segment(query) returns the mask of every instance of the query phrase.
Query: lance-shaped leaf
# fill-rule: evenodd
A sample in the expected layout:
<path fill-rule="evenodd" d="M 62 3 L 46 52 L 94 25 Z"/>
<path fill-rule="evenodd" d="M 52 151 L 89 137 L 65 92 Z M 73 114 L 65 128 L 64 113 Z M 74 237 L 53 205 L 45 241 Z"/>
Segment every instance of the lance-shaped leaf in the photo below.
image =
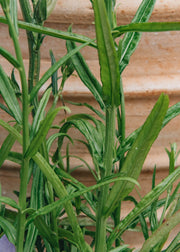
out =
<path fill-rule="evenodd" d="M 30 138 L 32 138 L 37 132 L 39 128 L 41 121 L 44 119 L 45 111 L 46 106 L 49 100 L 49 98 L 51 93 L 51 89 L 48 89 L 43 95 L 43 96 L 40 101 L 35 115 L 33 121 L 30 134 Z"/>
<path fill-rule="evenodd" d="M 9 134 L 4 141 L 0 149 L 0 168 L 4 162 L 7 158 L 10 151 L 16 140 L 16 137 L 11 134 Z M 17 125 L 15 125 L 14 128 L 19 132 L 21 130 L 21 126 Z"/>
<path fill-rule="evenodd" d="M 137 137 L 127 155 L 121 170 L 120 173 L 125 176 L 132 177 L 130 178 L 138 179 L 140 173 L 144 162 L 147 155 L 153 143 L 157 137 L 162 127 L 162 124 L 168 108 L 169 100 L 167 95 L 162 94 L 155 105 L 150 114 L 146 120 L 139 133 Z M 110 193 L 107 200 L 104 212 L 106 216 L 110 215 L 116 206 L 119 201 L 124 199 L 132 190 L 134 186 L 133 184 L 124 182 L 119 182 L 114 184 Z"/>
<path fill-rule="evenodd" d="M 106 106 L 118 106 L 120 103 L 120 76 L 119 72 L 118 59 L 115 48 L 113 39 L 111 33 L 110 24 L 109 24 L 107 15 L 104 0 L 94 0 L 93 4 L 94 8 L 96 34 L 98 49 L 100 68 L 101 79 L 103 87 L 103 99 Z"/>
<path fill-rule="evenodd" d="M 128 32 L 130 33 L 126 33 L 122 41 L 122 51 L 121 58 L 119 64 L 121 74 L 125 68 L 128 64 L 131 56 L 135 50 L 141 38 L 141 33 L 137 32 Z M 147 22 L 149 19 L 153 10 L 156 0 L 144 0 L 139 7 L 132 21 L 132 23 L 138 23 Z"/>
<path fill-rule="evenodd" d="M 3 203 L 7 204 L 12 207 L 16 209 L 20 209 L 19 208 L 17 204 L 13 199 L 6 197 L 0 196 L 0 202 Z"/>
<path fill-rule="evenodd" d="M 130 32 L 159 32 L 172 31 L 176 31 L 180 30 L 180 22 L 150 22 L 148 23 L 132 23 L 128 25 L 123 25 L 115 28 L 113 32 L 113 36 L 118 36 L 123 33 Z"/>
<path fill-rule="evenodd" d="M 115 163 L 116 162 L 121 159 L 121 158 L 131 147 L 133 143 L 137 137 L 140 131 L 142 126 L 141 126 L 130 134 L 125 140 L 123 144 L 124 145 L 120 145 L 117 150 L 117 158 L 115 159 Z M 166 115 L 163 121 L 162 128 L 163 128 L 173 119 L 177 116 L 180 115 L 180 102 L 179 102 L 168 108 Z"/>
<path fill-rule="evenodd" d="M 53 122 L 55 117 L 61 108 L 56 108 L 55 110 L 47 114 L 47 115 L 43 121 L 42 122 L 37 133 L 34 137 L 31 143 L 30 144 L 29 149 L 28 147 L 26 154 L 25 152 L 25 157 L 31 157 L 35 155 L 45 138 Z"/>
<path fill-rule="evenodd" d="M 76 48 L 63 57 L 52 65 L 45 73 L 42 77 L 37 83 L 32 90 L 30 94 L 30 100 L 31 102 L 39 90 L 46 81 L 61 67 L 67 60 L 81 49 L 89 44 L 91 42 L 88 42 Z"/>
<path fill-rule="evenodd" d="M 113 231 L 109 237 L 108 240 L 108 247 L 110 248 L 114 240 L 123 233 L 131 222 L 139 216 L 139 214 L 140 214 L 145 211 L 147 207 L 151 205 L 155 200 L 159 198 L 159 196 L 177 180 L 180 176 L 180 167 L 179 167 L 159 184 L 151 191 L 146 195 L 142 198 L 142 199 L 136 206 L 120 223 Z"/>
<path fill-rule="evenodd" d="M 137 181 L 131 178 L 126 177 L 122 177 L 114 175 L 112 176 L 106 177 L 105 179 L 100 181 L 96 184 L 92 186 L 82 188 L 77 191 L 67 195 L 56 201 L 35 211 L 32 209 L 28 209 L 23 213 L 30 213 L 29 217 L 28 217 L 26 225 L 32 222 L 38 216 L 44 215 L 54 210 L 55 208 L 56 210 L 58 206 L 65 203 L 66 202 L 91 191 L 95 190 L 100 187 L 114 182 L 115 181 L 131 181 L 131 183 L 133 183 L 137 185 L 139 185 Z M 40 159 L 40 154 L 38 153 L 32 158 L 35 160 L 37 160 L 38 156 Z M 53 173 L 52 168 L 50 172 L 49 170 L 49 173 Z M 47 178 L 49 179 L 48 175 Z"/>
<path fill-rule="evenodd" d="M 72 62 L 74 67 L 80 78 L 84 84 L 91 92 L 94 97 L 99 104 L 102 109 L 104 109 L 104 103 L 102 97 L 102 88 L 100 84 L 90 70 L 88 66 L 80 52 L 78 52 L 73 56 L 71 58 Z M 67 41 L 66 44 L 66 45 L 68 52 L 69 52 L 77 47 L 76 46 L 75 43 L 71 41 Z"/>
<path fill-rule="evenodd" d="M 41 23 L 46 20 L 47 16 L 47 0 L 38 0 L 38 1 L 35 7 L 34 12 L 34 17 L 38 24 L 42 24 Z"/>
<path fill-rule="evenodd" d="M 168 237 L 170 232 L 176 225 L 180 223 L 180 211 L 178 211 L 161 225 L 149 238 L 143 245 L 140 251 L 141 252 L 159 251 L 161 251 L 162 248 Z"/>
<path fill-rule="evenodd" d="M 104 141 L 105 129 L 104 125 L 101 121 L 97 120 L 93 117 L 85 114 L 78 114 L 76 115 L 70 116 L 70 117 L 66 119 L 66 123 L 61 127 L 60 133 L 67 133 L 68 130 L 72 127 L 74 127 L 80 131 L 85 137 L 88 143 L 89 150 L 93 159 L 96 168 L 97 167 L 103 167 L 103 161 L 102 159 L 103 155 Z M 58 140 L 58 146 L 57 153 L 61 148 L 65 135 L 61 135 Z M 91 120 L 94 124 L 95 122 L 95 126 L 91 123 L 87 120 Z"/>
<path fill-rule="evenodd" d="M 13 55 L 6 50 L 4 48 L 0 47 L 0 55 L 1 55 L 5 58 L 16 68 L 18 68 L 20 65 L 16 59 L 15 59 Z"/>
<path fill-rule="evenodd" d="M 0 64 L 0 92 L 2 95 L 4 100 L 13 116 L 19 124 L 21 124 L 22 116 L 19 104 L 16 97 L 14 90 L 11 84 L 9 79 L 4 71 Z"/>

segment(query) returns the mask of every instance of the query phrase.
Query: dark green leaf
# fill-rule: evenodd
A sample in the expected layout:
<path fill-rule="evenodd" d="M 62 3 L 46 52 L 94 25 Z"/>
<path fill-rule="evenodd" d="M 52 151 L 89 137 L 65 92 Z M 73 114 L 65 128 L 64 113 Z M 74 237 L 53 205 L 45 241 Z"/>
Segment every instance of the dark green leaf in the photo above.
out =
<path fill-rule="evenodd" d="M 172 242 L 170 244 L 166 249 L 164 252 L 178 252 L 178 249 L 180 249 L 180 241 L 179 243 L 180 239 L 180 232 L 179 232 Z"/>
<path fill-rule="evenodd" d="M 5 58 L 16 68 L 18 68 L 20 66 L 18 62 L 11 53 L 10 53 L 6 50 L 4 48 L 0 47 L 0 55 L 1 55 Z"/>
<path fill-rule="evenodd" d="M 39 90 L 42 86 L 52 75 L 53 74 L 63 65 L 66 61 L 81 49 L 90 43 L 88 42 L 80 46 L 73 50 L 69 53 L 63 57 L 51 66 L 42 77 L 37 83 L 35 87 L 32 90 L 30 94 L 30 101 L 32 101 Z"/>
<path fill-rule="evenodd" d="M 96 100 L 99 104 L 102 109 L 104 109 L 104 104 L 102 96 L 102 88 L 100 84 L 96 78 L 94 76 L 90 70 L 88 66 L 80 52 L 79 52 L 72 56 L 71 59 L 75 69 L 78 74 L 80 78 L 84 84 L 91 92 L 94 96 Z M 67 41 L 66 44 L 66 45 L 68 52 L 69 52 L 76 48 L 76 47 L 75 43 L 71 41 Z"/>
<path fill-rule="evenodd" d="M 0 109 L 3 110 L 12 117 L 13 117 L 13 114 L 11 112 L 4 104 L 0 103 Z"/>
<path fill-rule="evenodd" d="M 46 27 L 42 27 L 42 26 L 31 23 L 27 23 L 22 21 L 18 21 L 18 24 L 19 28 L 24 29 L 28 31 L 36 32 L 42 34 L 48 35 L 53 37 L 60 38 L 65 40 L 69 40 L 78 42 L 83 43 L 87 43 L 91 46 L 95 47 L 96 49 L 96 43 L 91 39 L 85 36 L 76 34 L 53 29 Z M 3 23 L 7 24 L 7 21 L 5 17 L 0 16 L 0 22 Z"/>
<path fill-rule="evenodd" d="M 157 137 L 162 127 L 162 123 L 166 114 L 168 108 L 169 100 L 167 95 L 162 94 L 159 98 L 157 102 L 145 122 L 132 146 L 127 155 L 120 172 L 124 176 L 129 176 L 135 179 L 138 179 L 140 173 L 144 162 L 147 155 L 153 143 Z M 124 182 L 119 182 L 114 184 L 107 200 L 105 213 L 107 217 L 115 208 L 117 203 L 129 194 L 132 190 L 134 186 L 133 184 Z"/>
<path fill-rule="evenodd" d="M 57 243 L 56 235 L 45 222 L 41 216 L 38 216 L 34 221 L 34 223 L 37 228 L 39 232 L 42 236 L 45 239 L 50 243 L 53 248 L 56 248 L 60 246 Z"/>
<path fill-rule="evenodd" d="M 123 144 L 124 145 L 120 145 L 117 150 L 117 159 L 114 161 L 120 160 L 124 153 L 125 153 L 130 149 L 133 143 L 137 137 L 141 129 L 141 127 L 139 127 L 139 128 L 132 132 L 125 140 Z M 179 102 L 174 105 L 168 108 L 166 115 L 163 121 L 162 128 L 163 128 L 173 119 L 180 114 L 180 104 Z"/>
<path fill-rule="evenodd" d="M 10 111 L 13 115 L 13 116 L 20 125 L 21 123 L 22 117 L 20 107 L 15 94 L 14 90 L 11 85 L 9 79 L 4 71 L 0 65 L 0 91 L 3 97 L 3 98 L 7 105 Z"/>
<path fill-rule="evenodd" d="M 47 0 L 38 0 L 38 1 L 35 7 L 34 12 L 34 17 L 37 23 L 40 24 L 47 19 Z"/>
<path fill-rule="evenodd" d="M 14 72 L 14 70 L 13 68 L 11 75 L 11 79 L 10 77 L 11 84 L 14 90 L 17 97 L 21 96 L 21 91 L 19 85 L 16 80 Z"/>
<path fill-rule="evenodd" d="M 53 95 L 56 95 L 58 92 L 58 77 L 57 73 L 58 74 L 56 70 L 52 75 L 51 78 L 51 82 Z M 52 51 L 51 49 L 50 51 L 51 63 L 52 67 L 56 62 L 56 60 Z"/>
<path fill-rule="evenodd" d="M 34 137 L 28 148 L 26 154 L 25 152 L 25 157 L 33 157 L 36 153 L 44 140 L 53 122 L 55 117 L 61 108 L 58 108 L 52 111 L 53 112 L 48 113 L 44 120 L 42 121 L 38 131 L 37 132 L 37 133 Z"/>
<path fill-rule="evenodd" d="M 7 160 L 9 160 L 20 165 L 22 165 L 22 163 L 23 157 L 21 153 L 16 152 L 12 152 L 10 151 L 7 157 Z"/>
<path fill-rule="evenodd" d="M 63 198 L 61 196 L 61 199 L 54 202 L 46 206 L 41 208 L 36 211 L 30 209 L 30 211 L 26 210 L 25 212 L 27 212 L 31 213 L 31 214 L 28 219 L 26 224 L 28 224 L 31 222 L 38 216 L 46 214 L 52 211 L 58 207 L 60 205 L 65 203 L 74 198 L 82 195 L 86 193 L 94 190 L 102 186 L 112 183 L 116 181 L 129 181 L 132 183 L 136 183 L 134 184 L 139 185 L 138 182 L 131 178 L 125 177 L 118 177 L 115 175 L 108 178 L 104 178 L 106 179 L 101 181 L 97 184 L 89 187 L 86 187 L 74 193 L 67 195 Z M 33 159 L 38 160 L 36 159 L 41 157 L 40 156 L 39 154 L 35 156 L 34 155 Z M 41 158 L 42 159 L 42 156 Z"/>
<path fill-rule="evenodd" d="M 93 4 L 94 8 L 96 35 L 97 40 L 98 50 L 100 69 L 101 79 L 103 87 L 102 86 L 103 94 L 103 99 L 106 106 L 119 106 L 120 102 L 120 78 L 118 64 L 118 59 L 115 48 L 113 39 L 111 33 L 110 24 L 109 24 L 105 5 L 104 0 L 96 0 Z"/>
<path fill-rule="evenodd" d="M 108 240 L 108 247 L 110 247 L 115 239 L 122 234 L 130 223 L 141 213 L 159 197 L 162 193 L 180 177 L 180 167 L 167 177 L 151 191 L 141 199 L 141 200 L 136 206 L 120 223 L 113 231 L 110 236 Z"/>
<path fill-rule="evenodd" d="M 1 146 L 0 153 L 0 168 L 4 162 L 7 158 L 10 151 L 16 140 L 16 137 L 11 134 L 9 134 L 6 138 Z M 20 131 L 21 127 L 22 126 L 16 125 L 13 127 L 18 131 Z"/>
<path fill-rule="evenodd" d="M 180 29 L 180 22 L 152 22 L 154 23 L 149 22 L 147 23 L 132 23 L 127 25 L 123 25 L 115 28 L 113 32 L 116 38 L 117 33 L 118 35 L 120 34 L 128 32 L 157 32 L 174 31 L 179 31 Z"/>
<path fill-rule="evenodd" d="M 30 207 L 37 209 L 43 206 L 44 204 L 44 177 L 42 173 L 35 163 L 35 168 L 33 174 L 33 179 L 31 191 Z M 32 222 L 28 227 L 28 230 L 26 238 L 24 247 L 24 251 L 33 252 L 38 233 L 38 229 L 36 227 Z"/>
<path fill-rule="evenodd" d="M 178 211 L 161 225 L 149 238 L 143 245 L 140 251 L 141 252 L 149 252 L 153 250 L 154 251 L 161 251 L 161 249 L 166 241 L 168 237 L 171 230 L 178 224 L 179 224 L 180 220 L 180 211 Z M 158 247 L 159 248 L 155 250 L 156 247 Z"/>
<path fill-rule="evenodd" d="M 78 244 L 72 232 L 69 231 L 65 229 L 59 228 L 58 231 L 58 236 L 59 240 L 66 240 L 72 244 L 74 244 L 77 248 L 78 246 Z"/>
<path fill-rule="evenodd" d="M 30 135 L 31 140 L 33 137 L 37 132 L 39 128 L 41 122 L 44 118 L 45 114 L 45 110 L 47 103 L 48 103 L 51 92 L 51 89 L 47 89 L 40 101 L 34 117 L 33 119 Z"/>
<path fill-rule="evenodd" d="M 11 136 L 14 136 L 19 143 L 22 144 L 22 136 L 15 128 L 11 126 L 7 123 L 1 119 L 0 120 L 0 125 L 4 128 L 11 134 L 13 135 Z"/>
<path fill-rule="evenodd" d="M 121 58 L 119 64 L 121 74 L 125 68 L 128 64 L 131 56 L 135 50 L 140 40 L 141 36 L 141 34 L 137 32 L 128 32 L 130 33 L 126 33 L 122 41 L 122 51 Z M 143 0 L 136 13 L 132 21 L 132 23 L 138 23 L 147 22 L 149 19 L 153 10 L 156 0 Z"/>
<path fill-rule="evenodd" d="M 0 202 L 3 203 L 7 204 L 12 207 L 16 209 L 20 209 L 19 208 L 17 204 L 13 199 L 6 197 L 0 196 Z"/>
<path fill-rule="evenodd" d="M 103 162 L 104 142 L 105 128 L 103 123 L 100 121 L 96 120 L 92 117 L 87 115 L 81 114 L 79 115 L 75 115 L 70 117 L 67 121 L 62 127 L 60 131 L 60 133 L 66 133 L 70 129 L 68 128 L 74 127 L 78 129 L 85 137 L 88 142 L 93 160 L 96 164 L 95 167 L 103 167 Z M 56 151 L 59 151 L 62 145 L 64 136 L 60 136 L 58 142 L 58 150 Z M 91 120 L 95 123 L 96 127 L 93 125 L 88 121 L 86 120 Z"/>

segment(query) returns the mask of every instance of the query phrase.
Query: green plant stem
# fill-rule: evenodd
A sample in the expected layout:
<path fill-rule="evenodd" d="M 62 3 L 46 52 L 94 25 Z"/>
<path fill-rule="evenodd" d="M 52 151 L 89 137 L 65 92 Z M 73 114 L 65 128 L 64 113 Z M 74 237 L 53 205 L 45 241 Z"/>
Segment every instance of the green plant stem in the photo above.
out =
<path fill-rule="evenodd" d="M 29 48 L 29 66 L 28 83 L 29 93 L 30 95 L 31 91 L 36 84 L 39 80 L 40 68 L 40 48 L 38 48 L 34 50 L 34 43 L 29 35 L 29 33 L 27 33 Z M 33 116 L 35 113 L 36 109 L 38 105 L 38 97 L 36 96 L 33 100 L 31 105 L 33 106 Z"/>
<path fill-rule="evenodd" d="M 119 131 L 120 139 L 120 143 L 122 146 L 125 140 L 125 105 L 124 92 L 122 83 L 122 79 L 120 77 L 120 89 L 121 105 L 120 120 Z M 120 220 L 121 203 L 121 201 L 115 210 L 114 213 L 114 220 L 115 228 L 118 224 L 119 226 Z M 123 165 L 124 161 L 124 154 L 119 163 L 119 171 L 120 171 Z M 119 246 L 120 244 L 119 239 L 116 239 L 115 244 L 116 242 L 116 246 Z"/>
<path fill-rule="evenodd" d="M 27 86 L 26 77 L 21 51 L 18 39 L 18 36 L 16 32 L 13 24 L 8 9 L 5 13 L 6 18 L 7 18 L 11 36 L 13 40 L 16 56 L 18 61 L 20 65 L 20 67 L 18 68 L 20 76 L 22 88 L 22 115 L 23 135 L 23 155 L 25 154 L 29 144 L 29 138 L 28 117 L 28 90 Z M 26 197 L 28 180 L 29 160 L 30 159 L 26 158 L 22 160 L 21 175 L 20 187 L 19 200 L 19 204 L 20 210 L 18 214 L 17 238 L 17 251 L 19 252 L 23 251 L 24 234 L 25 230 L 25 215 L 20 212 L 26 209 Z"/>
<path fill-rule="evenodd" d="M 125 105 L 124 92 L 122 83 L 122 79 L 120 77 L 120 91 L 121 107 L 121 111 L 120 126 L 120 139 L 121 137 L 120 142 L 122 146 L 125 140 Z M 119 171 L 121 170 L 124 160 L 124 156 L 123 156 L 120 161 L 119 166 Z"/>
<path fill-rule="evenodd" d="M 105 143 L 104 164 L 104 169 L 101 174 L 102 179 L 108 176 L 112 173 L 113 159 L 114 146 L 115 138 L 115 107 L 108 107 L 110 108 L 106 108 L 106 130 Z M 99 197 L 99 201 L 97 212 L 96 222 L 95 251 L 97 252 L 102 251 L 100 252 L 104 252 L 107 250 L 106 247 L 106 230 L 107 218 L 103 215 L 104 209 L 104 205 L 107 199 L 108 194 L 109 190 L 109 185 L 106 185 L 101 188 Z"/>

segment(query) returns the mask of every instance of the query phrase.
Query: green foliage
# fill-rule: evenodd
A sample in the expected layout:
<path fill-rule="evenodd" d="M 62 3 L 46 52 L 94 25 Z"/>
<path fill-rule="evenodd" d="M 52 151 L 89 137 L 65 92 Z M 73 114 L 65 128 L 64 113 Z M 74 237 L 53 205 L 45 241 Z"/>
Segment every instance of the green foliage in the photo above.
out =
<path fill-rule="evenodd" d="M 171 145 L 171 149 L 166 151 L 169 158 L 169 175 L 159 184 L 155 185 L 157 167 L 155 167 L 152 180 L 152 190 L 139 201 L 130 195 L 135 185 L 139 186 L 137 181 L 142 169 L 146 156 L 161 130 L 167 123 L 180 114 L 180 102 L 168 108 L 170 98 L 162 93 L 143 125 L 125 138 L 125 102 L 123 88 L 123 79 L 121 74 L 127 65 L 140 40 L 142 32 L 180 30 L 180 22 L 166 23 L 148 23 L 155 4 L 156 0 L 143 0 L 130 24 L 117 26 L 115 0 L 91 0 L 93 6 L 96 35 L 96 41 L 85 36 L 73 33 L 70 26 L 67 32 L 44 27 L 44 23 L 54 7 L 57 1 L 47 0 L 19 0 L 24 20 L 20 22 L 17 18 L 17 1 L 11 0 L 0 0 L 0 3 L 4 13 L 4 17 L 0 17 L 0 22 L 8 25 L 15 52 L 13 56 L 7 49 L 0 47 L 0 55 L 12 65 L 12 73 L 10 78 L 0 65 L 0 93 L 5 103 L 0 104 L 0 108 L 12 118 L 13 122 L 6 122 L 0 118 L 0 124 L 9 134 L 1 145 L 0 154 L 0 167 L 6 159 L 21 165 L 19 192 L 16 192 L 18 203 L 7 197 L 0 196 L 0 235 L 6 234 L 9 241 L 16 245 L 16 251 L 67 251 L 100 252 L 132 251 L 127 244 L 123 244 L 122 234 L 129 229 L 137 230 L 139 224 L 145 240 L 140 251 L 161 251 L 172 229 L 179 223 L 180 200 L 179 193 L 180 183 L 174 188 L 172 184 L 180 178 L 180 168 L 176 168 L 176 160 L 179 153 L 176 149 L 176 144 Z M 70 111 L 65 107 L 58 107 L 58 101 L 62 94 L 67 79 L 73 74 L 74 69 L 83 83 L 89 90 L 99 105 L 99 109 L 94 108 L 91 104 L 70 102 L 76 106 L 86 106 L 94 115 L 80 113 L 68 116 L 58 125 L 52 125 L 60 110 Z M 40 50 L 45 35 L 66 40 L 67 54 L 60 59 L 56 59 L 51 49 L 50 52 L 51 65 L 40 79 Z M 72 175 L 71 158 L 77 158 L 81 163 L 86 165 L 96 180 L 95 184 L 87 187 Z M 90 46 L 97 50 L 100 68 L 101 83 L 96 79 L 80 51 L 84 46 Z M 18 38 L 19 29 L 26 29 L 29 51 L 29 72 L 27 77 Z M 82 158 L 71 154 L 70 145 L 76 141 L 84 145 L 92 157 L 93 167 Z M 120 219 L 121 201 L 131 201 L 135 205 L 131 212 L 127 214 L 123 220 Z M 179 233 L 164 251 L 179 251 Z M 80 132 L 84 139 L 74 139 L 69 134 L 71 128 Z M 22 151 L 18 152 L 12 151 L 12 147 L 17 140 L 22 147 Z M 51 78 L 51 84 L 40 97 L 40 89 Z M 27 198 L 27 185 L 32 179 L 31 196 Z M 20 84 L 16 80 L 14 68 L 18 71 L 20 78 Z M 57 145 L 56 153 L 51 153 L 52 143 Z M 65 155 L 62 151 L 62 147 L 66 144 L 65 137 L 68 141 Z M 167 196 L 160 200 L 160 196 L 167 190 Z M 157 218 L 157 211 L 162 208 L 160 219 Z M 58 69 L 61 68 L 62 76 L 58 76 Z M 90 237 L 91 243 L 87 243 L 86 236 Z M 52 106 L 48 109 L 48 105 L 52 100 Z M 77 47 L 76 42 L 82 44 Z M 49 134 L 53 128 L 53 133 Z M 58 83 L 61 78 L 61 84 Z"/>

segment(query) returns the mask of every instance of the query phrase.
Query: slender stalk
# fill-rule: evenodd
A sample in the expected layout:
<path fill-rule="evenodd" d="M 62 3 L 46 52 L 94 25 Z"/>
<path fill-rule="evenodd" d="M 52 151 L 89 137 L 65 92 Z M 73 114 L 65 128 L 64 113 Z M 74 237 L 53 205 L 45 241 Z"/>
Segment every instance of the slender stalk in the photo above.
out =
<path fill-rule="evenodd" d="M 122 79 L 120 77 L 120 88 L 121 104 L 121 120 L 120 131 L 120 135 L 121 139 L 120 140 L 122 146 L 125 140 L 125 105 L 124 92 L 122 83 Z M 119 171 L 121 170 L 124 160 L 124 155 L 120 161 L 119 166 Z"/>
<path fill-rule="evenodd" d="M 22 88 L 22 115 L 23 135 L 23 155 L 25 154 L 29 144 L 29 138 L 28 117 L 28 90 L 27 86 L 26 77 L 22 56 L 17 34 L 14 26 L 11 19 L 10 14 L 8 9 L 4 12 L 8 22 L 10 32 L 14 45 L 16 56 L 17 59 L 20 65 L 20 67 L 18 68 L 20 76 Z M 23 159 L 22 163 L 21 172 L 20 188 L 19 199 L 19 206 L 21 210 L 19 211 L 18 216 L 17 237 L 17 251 L 19 252 L 23 251 L 24 234 L 25 230 L 25 215 L 20 212 L 26 209 L 26 197 L 28 180 L 29 158 Z"/>
<path fill-rule="evenodd" d="M 115 137 L 115 107 L 108 107 L 110 108 L 106 108 L 106 130 L 105 143 L 104 164 L 104 171 L 102 171 L 101 177 L 102 179 L 110 175 L 112 171 L 113 161 L 113 156 Z M 98 252 L 100 251 L 103 252 L 107 251 L 106 244 L 106 230 L 107 218 L 105 218 L 103 214 L 104 208 L 105 203 L 108 195 L 109 189 L 109 185 L 106 185 L 100 189 L 99 202 L 97 211 L 96 222 L 95 251 Z"/>
<path fill-rule="evenodd" d="M 125 140 L 125 106 L 124 91 L 123 89 L 122 80 L 120 76 L 120 90 L 121 104 L 120 125 L 120 143 L 122 146 Z M 119 226 L 120 221 L 121 205 L 121 201 L 115 210 L 114 213 L 114 220 L 115 228 L 118 224 Z M 123 165 L 124 161 L 124 154 L 119 163 L 119 171 L 120 171 Z M 117 247 L 120 246 L 120 242 L 117 238 L 115 242 Z"/>

